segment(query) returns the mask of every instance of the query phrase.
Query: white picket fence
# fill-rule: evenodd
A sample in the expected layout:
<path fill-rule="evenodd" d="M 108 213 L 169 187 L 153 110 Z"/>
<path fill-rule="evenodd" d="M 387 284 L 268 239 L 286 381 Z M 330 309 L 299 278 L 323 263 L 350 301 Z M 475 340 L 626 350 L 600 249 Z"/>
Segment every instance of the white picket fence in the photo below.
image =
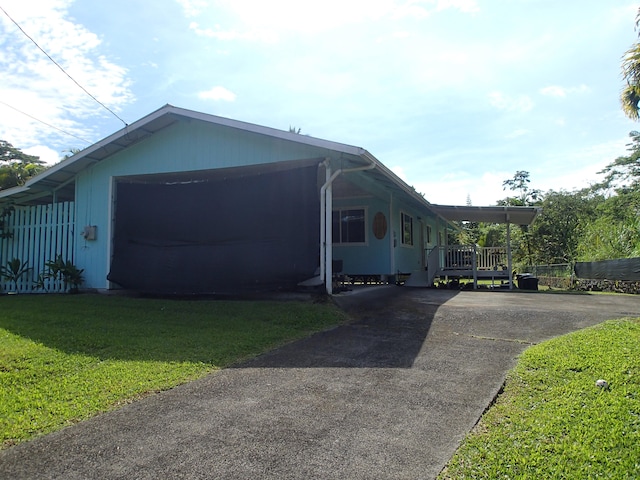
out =
<path fill-rule="evenodd" d="M 2 233 L 5 238 L 0 238 L 0 265 L 6 267 L 8 262 L 16 258 L 27 263 L 30 270 L 21 277 L 17 284 L 17 291 L 21 293 L 52 292 L 62 292 L 64 289 L 61 281 L 46 280 L 40 289 L 35 287 L 40 274 L 47 272 L 46 262 L 55 260 L 58 255 L 62 255 L 63 260 L 73 260 L 74 249 L 75 205 L 73 201 L 53 204 L 26 207 L 16 206 L 13 212 L 4 218 Z M 16 291 L 15 284 L 3 277 L 0 282 L 1 292 L 9 292 Z"/>

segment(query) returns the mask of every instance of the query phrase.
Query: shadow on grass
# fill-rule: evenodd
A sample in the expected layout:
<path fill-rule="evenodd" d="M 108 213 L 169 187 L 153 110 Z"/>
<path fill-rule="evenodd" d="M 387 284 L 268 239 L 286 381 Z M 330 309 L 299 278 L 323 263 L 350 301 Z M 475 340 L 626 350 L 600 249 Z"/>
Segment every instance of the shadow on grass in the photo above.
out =
<path fill-rule="evenodd" d="M 252 361 L 251 366 L 312 367 L 385 367 L 408 368 L 420 350 L 440 302 L 452 297 L 456 292 L 439 293 L 437 301 L 415 312 L 415 304 L 406 299 L 407 289 L 392 288 L 393 295 L 383 296 L 376 294 L 369 298 L 364 296 L 341 305 L 354 321 L 345 324 L 347 316 L 331 303 L 259 301 L 239 301 L 143 299 L 97 295 L 21 295 L 1 298 L 0 328 L 48 347 L 72 354 L 86 355 L 100 359 L 201 363 L 218 367 L 229 366 L 281 346 L 286 346 Z M 303 338 L 294 344 L 288 342 Z"/>

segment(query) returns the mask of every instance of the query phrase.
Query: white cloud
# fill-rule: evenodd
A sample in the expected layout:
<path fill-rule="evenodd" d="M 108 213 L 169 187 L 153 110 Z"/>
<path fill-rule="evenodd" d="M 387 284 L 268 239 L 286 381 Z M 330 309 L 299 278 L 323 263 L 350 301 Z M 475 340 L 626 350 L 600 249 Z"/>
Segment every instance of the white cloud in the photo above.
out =
<path fill-rule="evenodd" d="M 46 146 L 42 145 L 35 145 L 37 146 L 30 147 L 23 150 L 26 154 L 38 156 L 41 161 L 48 165 L 52 165 L 58 162 L 64 154 L 63 152 L 58 152 Z"/>
<path fill-rule="evenodd" d="M 531 134 L 531 131 L 526 129 L 520 128 L 522 129 L 517 129 L 509 133 L 504 138 L 513 139 L 517 138 Z"/>
<path fill-rule="evenodd" d="M 492 106 L 500 110 L 511 112 L 518 112 L 525 113 L 531 111 L 534 106 L 534 102 L 529 96 L 525 95 L 510 96 L 500 92 L 491 92 L 489 95 L 489 100 Z"/>
<path fill-rule="evenodd" d="M 200 92 L 198 93 L 198 97 L 201 99 L 218 101 L 222 101 L 233 102 L 236 98 L 236 94 L 225 88 L 221 86 L 215 86 L 209 90 Z"/>
<path fill-rule="evenodd" d="M 485 172 L 480 178 L 469 175 L 460 174 L 448 176 L 435 181 L 419 182 L 414 186 L 418 191 L 424 193 L 427 200 L 433 203 L 451 205 L 465 205 L 469 197 L 473 206 L 484 206 L 495 205 L 496 201 L 507 196 L 503 189 L 502 184 L 503 180 L 513 175 L 506 172 Z"/>
<path fill-rule="evenodd" d="M 540 93 L 545 96 L 560 98 L 565 98 L 569 95 L 574 94 L 583 94 L 588 93 L 591 91 L 589 87 L 583 84 L 575 87 L 564 87 L 556 85 L 553 85 L 545 87 L 540 90 Z"/>
<path fill-rule="evenodd" d="M 208 2 L 205 0 L 176 0 L 179 5 L 181 5 L 185 12 L 185 16 L 190 17 L 194 17 L 199 15 L 208 6 Z"/>
<path fill-rule="evenodd" d="M 226 40 L 240 40 L 273 41 L 290 33 L 310 35 L 350 26 L 378 21 L 395 21 L 403 19 L 421 19 L 446 9 L 456 9 L 465 13 L 471 13 L 479 10 L 476 0 L 326 0 L 322 2 L 302 2 L 298 0 L 272 0 L 268 2 L 261 0 L 219 0 L 216 4 L 215 23 L 221 23 L 221 11 L 232 16 L 225 19 L 234 25 L 234 28 L 207 27 L 207 20 L 213 20 L 213 14 L 209 17 L 204 12 L 204 1 L 196 0 L 177 0 L 183 7 L 188 18 L 198 16 L 205 27 L 192 23 L 190 28 L 199 35 Z"/>
<path fill-rule="evenodd" d="M 438 11 L 450 8 L 454 8 L 466 13 L 474 13 L 480 10 L 476 0 L 438 0 L 437 9 Z"/>
<path fill-rule="evenodd" d="M 406 183 L 407 183 L 408 180 L 403 167 L 398 165 L 394 165 L 396 166 L 390 167 L 390 170 Z"/>
<path fill-rule="evenodd" d="M 23 149 L 40 145 L 47 139 L 47 144 L 66 148 L 78 144 L 78 139 L 62 134 L 59 129 L 80 137 L 93 139 L 94 133 L 93 127 L 87 126 L 87 119 L 112 118 L 109 113 L 79 87 L 39 50 L 5 15 L 0 18 L 0 41 L 3 53 L 0 57 L 0 97 L 5 103 L 1 108 L 10 120 L 0 122 L 0 137 Z M 101 39 L 82 25 L 70 22 L 68 9 L 72 0 L 36 0 L 32 2 L 17 0 L 8 0 L 2 3 L 5 10 L 71 77 L 101 102 L 116 112 L 133 100 L 126 69 L 112 62 L 100 53 Z M 54 126 L 57 130 L 43 123 Z"/>
<path fill-rule="evenodd" d="M 201 28 L 197 22 L 192 22 L 189 26 L 198 36 L 217 39 L 223 41 L 232 41 L 236 40 L 255 41 L 269 43 L 273 43 L 277 41 L 279 36 L 276 31 L 264 30 L 238 31 L 233 29 L 223 30 L 219 25 L 215 25 L 214 28 Z"/>

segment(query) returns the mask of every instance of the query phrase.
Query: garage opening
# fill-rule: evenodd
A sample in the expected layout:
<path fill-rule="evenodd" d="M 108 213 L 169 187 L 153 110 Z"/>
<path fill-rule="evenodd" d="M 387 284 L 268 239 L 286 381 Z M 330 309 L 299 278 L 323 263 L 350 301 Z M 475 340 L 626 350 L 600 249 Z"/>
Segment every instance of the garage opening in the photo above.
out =
<path fill-rule="evenodd" d="M 202 294 L 293 289 L 301 281 L 310 277 L 318 266 L 319 213 L 320 209 L 317 181 L 317 162 L 303 166 L 295 168 L 245 167 L 193 174 L 189 178 L 184 174 L 119 178 L 115 187 L 115 220 L 111 268 L 107 279 L 127 289 L 154 294 Z"/>

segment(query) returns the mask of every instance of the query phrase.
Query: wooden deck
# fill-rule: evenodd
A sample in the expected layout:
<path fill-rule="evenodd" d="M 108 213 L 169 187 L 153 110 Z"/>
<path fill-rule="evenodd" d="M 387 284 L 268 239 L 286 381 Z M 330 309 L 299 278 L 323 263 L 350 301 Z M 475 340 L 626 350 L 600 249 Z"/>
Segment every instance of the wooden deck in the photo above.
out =
<path fill-rule="evenodd" d="M 473 279 L 475 288 L 477 280 L 506 281 L 512 280 L 509 272 L 510 263 L 507 248 L 499 247 L 480 247 L 473 245 L 454 245 L 434 248 L 428 255 L 428 269 L 432 272 L 429 279 L 432 285 L 436 278 L 449 280 L 464 279 Z"/>

